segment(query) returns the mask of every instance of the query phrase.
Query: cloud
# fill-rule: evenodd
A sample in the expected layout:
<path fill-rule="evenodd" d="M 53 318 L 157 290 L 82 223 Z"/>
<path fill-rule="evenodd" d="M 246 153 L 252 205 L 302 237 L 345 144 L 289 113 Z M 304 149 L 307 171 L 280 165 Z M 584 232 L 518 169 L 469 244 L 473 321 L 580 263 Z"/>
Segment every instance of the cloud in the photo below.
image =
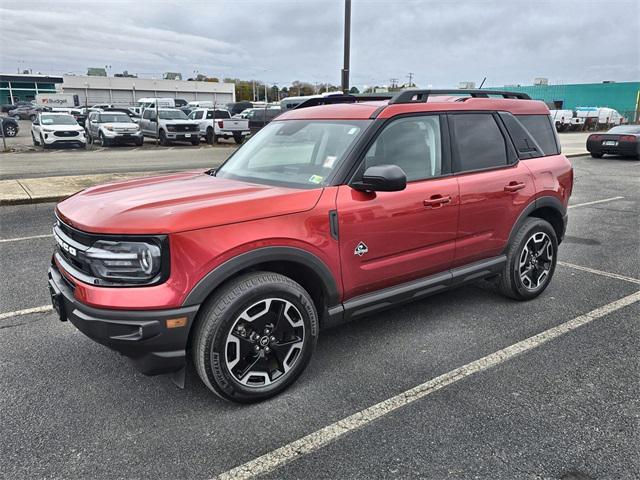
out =
<path fill-rule="evenodd" d="M 126 70 L 148 77 L 158 77 L 165 71 L 178 71 L 189 77 L 196 71 L 218 76 L 254 78 L 284 85 L 296 79 L 339 83 L 342 64 L 343 0 L 306 1 L 160 1 L 142 0 L 101 2 L 94 0 L 59 0 L 55 2 L 24 0 L 17 2 L 0 0 L 0 27 L 3 31 L 0 70 L 8 73 L 24 67 L 45 73 L 85 73 L 87 67 L 110 65 L 112 73 Z M 419 86 L 452 87 L 460 81 L 488 79 L 487 85 L 531 83 L 534 77 L 547 77 L 553 82 L 586 82 L 608 80 L 636 80 L 640 79 L 640 3 L 634 0 L 608 1 L 472 1 L 462 2 L 405 0 L 392 2 L 353 0 L 352 25 L 351 80 L 355 85 L 386 85 L 392 77 L 404 82 L 409 71 Z"/>

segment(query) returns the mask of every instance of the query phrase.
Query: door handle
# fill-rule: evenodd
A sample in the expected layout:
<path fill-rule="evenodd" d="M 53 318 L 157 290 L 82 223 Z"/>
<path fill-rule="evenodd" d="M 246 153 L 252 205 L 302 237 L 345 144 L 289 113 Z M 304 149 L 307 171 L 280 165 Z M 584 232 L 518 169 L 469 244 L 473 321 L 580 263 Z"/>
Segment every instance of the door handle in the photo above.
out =
<path fill-rule="evenodd" d="M 504 191 L 507 192 L 515 192 L 522 189 L 526 187 L 525 183 L 513 181 L 504 187 Z"/>
<path fill-rule="evenodd" d="M 423 204 L 425 207 L 436 208 L 440 206 L 451 202 L 451 196 L 433 195 L 431 198 L 423 201 Z"/>

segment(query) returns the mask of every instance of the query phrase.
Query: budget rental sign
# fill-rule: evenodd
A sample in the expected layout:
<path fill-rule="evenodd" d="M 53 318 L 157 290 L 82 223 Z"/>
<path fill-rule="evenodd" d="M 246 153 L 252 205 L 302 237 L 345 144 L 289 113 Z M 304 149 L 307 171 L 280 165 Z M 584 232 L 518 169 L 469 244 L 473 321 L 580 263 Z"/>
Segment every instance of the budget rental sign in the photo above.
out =
<path fill-rule="evenodd" d="M 79 105 L 78 99 L 77 95 L 69 94 L 36 94 L 36 104 L 40 106 L 55 107 L 71 108 Z"/>

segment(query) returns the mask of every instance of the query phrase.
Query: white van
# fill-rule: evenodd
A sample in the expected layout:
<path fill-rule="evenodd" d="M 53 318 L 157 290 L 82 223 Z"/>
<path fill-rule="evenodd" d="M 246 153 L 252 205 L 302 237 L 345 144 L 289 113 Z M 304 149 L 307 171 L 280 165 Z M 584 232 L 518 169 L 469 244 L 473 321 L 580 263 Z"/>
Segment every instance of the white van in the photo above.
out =
<path fill-rule="evenodd" d="M 156 102 L 158 108 L 175 108 L 175 99 L 169 97 L 161 98 L 149 97 L 137 99 L 137 106 L 144 110 L 148 108 L 156 108 Z"/>

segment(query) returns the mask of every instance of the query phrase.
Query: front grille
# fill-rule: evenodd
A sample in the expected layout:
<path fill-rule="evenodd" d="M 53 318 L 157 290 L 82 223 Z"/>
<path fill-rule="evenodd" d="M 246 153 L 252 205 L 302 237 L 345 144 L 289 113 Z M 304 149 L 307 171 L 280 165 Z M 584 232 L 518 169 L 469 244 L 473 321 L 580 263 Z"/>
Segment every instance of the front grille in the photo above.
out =
<path fill-rule="evenodd" d="M 79 132 L 77 131 L 55 131 L 54 134 L 54 136 L 61 137 L 74 137 L 79 135 Z"/>
<path fill-rule="evenodd" d="M 181 124 L 177 125 L 170 125 L 166 126 L 172 131 L 181 132 L 194 132 L 198 130 L 199 129 L 198 125 L 190 125 Z"/>
<path fill-rule="evenodd" d="M 58 219 L 54 227 L 54 237 L 56 240 L 56 251 L 69 263 L 75 268 L 86 274 L 92 275 L 90 267 L 84 260 L 84 256 L 78 253 L 83 252 L 90 248 L 94 241 L 91 235 L 77 230 L 67 225 Z"/>

